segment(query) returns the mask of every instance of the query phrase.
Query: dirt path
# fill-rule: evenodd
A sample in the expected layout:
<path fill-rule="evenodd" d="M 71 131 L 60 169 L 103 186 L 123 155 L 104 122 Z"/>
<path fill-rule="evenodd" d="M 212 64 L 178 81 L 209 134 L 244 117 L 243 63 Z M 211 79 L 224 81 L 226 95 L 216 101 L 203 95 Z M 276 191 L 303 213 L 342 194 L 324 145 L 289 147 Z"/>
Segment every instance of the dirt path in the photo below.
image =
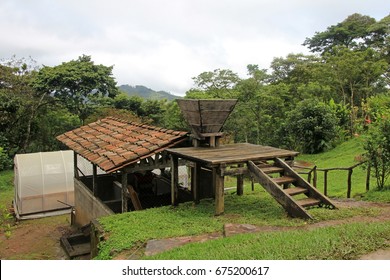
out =
<path fill-rule="evenodd" d="M 67 255 L 62 248 L 59 241 L 63 235 L 69 235 L 75 232 L 75 229 L 70 226 L 70 215 L 62 215 L 60 216 L 50 217 L 33 220 L 20 221 L 11 231 L 11 236 L 7 239 L 3 232 L 0 235 L 0 259 L 37 260 L 54 260 L 67 259 Z M 339 220 L 326 221 L 308 225 L 307 227 L 316 228 L 363 221 L 367 222 L 386 221 L 390 221 L 390 203 L 385 204 L 369 202 L 348 200 L 335 200 L 336 203 L 339 208 L 348 207 L 377 207 L 383 209 L 382 213 L 375 217 L 364 217 L 360 216 Z M 166 240 L 155 240 L 149 242 L 149 249 L 153 250 L 146 254 L 152 254 L 191 242 L 203 242 L 209 239 L 222 238 L 223 233 L 200 236 L 173 238 Z M 286 228 L 276 227 L 257 227 L 250 225 L 241 225 L 227 224 L 225 227 L 224 236 L 235 234 L 258 231 L 266 231 L 287 230 Z M 390 249 L 386 250 L 381 250 L 360 257 L 369 260 L 382 259 L 390 260 Z M 169 242 L 170 246 L 166 246 Z M 160 246 L 159 244 L 165 244 Z"/>
<path fill-rule="evenodd" d="M 63 215 L 59 216 L 49 217 L 39 219 L 19 221 L 12 229 L 10 237 L 8 239 L 3 232 L 0 236 L 0 259 L 29 260 L 56 260 L 67 259 L 67 255 L 60 245 L 60 238 L 64 235 L 71 234 L 75 230 L 70 225 L 70 215 Z"/>

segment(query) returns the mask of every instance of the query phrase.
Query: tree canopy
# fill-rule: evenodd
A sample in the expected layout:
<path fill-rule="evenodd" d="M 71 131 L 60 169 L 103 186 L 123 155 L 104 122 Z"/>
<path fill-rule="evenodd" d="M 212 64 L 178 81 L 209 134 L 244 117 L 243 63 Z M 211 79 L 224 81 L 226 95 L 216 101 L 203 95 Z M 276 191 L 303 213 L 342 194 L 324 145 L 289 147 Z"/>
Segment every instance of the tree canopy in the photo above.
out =
<path fill-rule="evenodd" d="M 96 65 L 92 60 L 90 56 L 83 55 L 76 60 L 72 60 L 53 67 L 45 66 L 39 71 L 33 85 L 35 90 L 55 97 L 60 102 L 71 112 L 77 115 L 83 124 L 88 115 L 92 113 L 95 106 L 100 102 L 102 97 L 108 97 L 112 98 L 116 96 L 118 92 L 115 79 L 112 75 L 113 66 Z"/>

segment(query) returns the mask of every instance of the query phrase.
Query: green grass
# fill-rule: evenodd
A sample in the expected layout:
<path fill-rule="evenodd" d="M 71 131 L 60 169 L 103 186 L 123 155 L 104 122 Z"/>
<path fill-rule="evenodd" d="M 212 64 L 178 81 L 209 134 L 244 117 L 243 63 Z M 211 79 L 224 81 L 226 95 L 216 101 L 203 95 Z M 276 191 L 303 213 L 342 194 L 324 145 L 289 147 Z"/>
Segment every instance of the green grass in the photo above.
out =
<path fill-rule="evenodd" d="M 243 197 L 232 192 L 225 195 L 225 214 L 217 217 L 213 215 L 215 208 L 213 200 L 202 200 L 200 204 L 194 206 L 191 202 L 180 204 L 175 209 L 170 206 L 135 212 L 130 212 L 113 216 L 101 217 L 99 221 L 103 227 L 108 238 L 100 244 L 98 259 L 112 259 L 118 252 L 143 244 L 152 239 L 161 239 L 171 237 L 197 235 L 214 232 L 222 232 L 225 223 L 249 224 L 264 226 L 286 226 L 297 227 L 304 226 L 308 223 L 330 220 L 347 218 L 355 216 L 376 216 L 382 210 L 375 208 L 370 209 L 364 208 L 344 208 L 339 210 L 319 209 L 310 209 L 309 211 L 316 219 L 311 221 L 289 218 L 283 208 L 267 193 L 258 185 L 253 193 L 247 183 Z"/>
<path fill-rule="evenodd" d="M 237 235 L 227 238 L 209 241 L 205 243 L 195 243 L 189 244 L 145 259 L 150 259 L 205 260 L 216 260 L 227 259 L 248 260 L 252 259 L 283 260 L 306 260 L 331 259 L 336 260 L 355 259 L 359 256 L 376 250 L 380 248 L 385 248 L 390 240 L 390 222 L 383 223 L 356 223 L 332 227 L 320 228 L 312 230 L 296 230 L 279 232 L 246 234 Z"/>
<path fill-rule="evenodd" d="M 8 170 L 6 171 L 0 171 L 0 232 L 3 232 L 6 237 L 9 237 L 11 234 L 13 226 L 13 216 L 10 214 L 9 209 L 12 205 L 12 202 L 14 195 L 13 179 L 14 175 L 12 170 Z"/>
<path fill-rule="evenodd" d="M 0 199 L 0 206 L 8 206 L 11 204 L 14 194 L 13 180 L 14 176 L 13 170 L 9 170 L 5 171 L 0 171 L 0 194 L 1 192 Z"/>

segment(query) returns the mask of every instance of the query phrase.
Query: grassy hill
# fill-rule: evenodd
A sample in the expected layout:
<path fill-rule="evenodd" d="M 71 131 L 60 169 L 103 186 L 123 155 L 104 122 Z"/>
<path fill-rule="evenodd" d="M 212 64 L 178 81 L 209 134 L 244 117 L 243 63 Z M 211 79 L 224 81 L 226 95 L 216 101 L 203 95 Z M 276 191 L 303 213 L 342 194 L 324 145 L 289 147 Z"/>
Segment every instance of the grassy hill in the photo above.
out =
<path fill-rule="evenodd" d="M 130 96 L 139 96 L 145 99 L 158 99 L 156 100 L 166 99 L 170 101 L 181 97 L 177 96 L 165 91 L 155 91 L 151 89 L 141 85 L 132 86 L 128 85 L 122 85 L 118 87 L 121 91 L 129 95 Z"/>
<path fill-rule="evenodd" d="M 331 150 L 320 154 L 308 155 L 304 154 L 297 157 L 297 160 L 304 161 L 320 169 L 323 168 L 331 168 L 350 167 L 358 163 L 364 151 L 363 147 L 364 137 L 360 136 L 351 139 L 343 143 Z M 336 171 L 328 171 L 328 196 L 333 197 L 339 197 L 346 198 L 347 192 L 347 183 L 348 171 Z M 362 166 L 353 169 L 352 180 L 352 188 L 351 197 L 360 196 L 366 192 L 366 178 L 367 172 Z M 318 182 L 317 187 L 323 192 L 324 180 L 324 172 L 318 171 Z M 371 179 L 370 182 L 370 187 L 375 188 L 375 180 Z"/>

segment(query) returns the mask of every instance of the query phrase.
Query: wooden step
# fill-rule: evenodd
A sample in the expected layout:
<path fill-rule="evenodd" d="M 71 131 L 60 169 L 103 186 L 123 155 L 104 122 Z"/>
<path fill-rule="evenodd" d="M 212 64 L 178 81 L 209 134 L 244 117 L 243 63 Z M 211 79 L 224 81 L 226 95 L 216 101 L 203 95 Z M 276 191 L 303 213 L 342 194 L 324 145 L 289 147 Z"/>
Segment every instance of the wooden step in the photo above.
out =
<path fill-rule="evenodd" d="M 258 167 L 266 174 L 280 173 L 283 172 L 284 169 L 279 167 L 268 165 L 270 166 L 262 167 Z"/>
<path fill-rule="evenodd" d="M 292 187 L 290 188 L 284 189 L 284 192 L 289 195 L 292 196 L 308 192 L 309 191 L 305 188 L 299 187 Z"/>
<path fill-rule="evenodd" d="M 296 179 L 292 177 L 286 176 L 280 176 L 282 177 L 272 178 L 272 179 L 274 182 L 280 185 L 294 182 L 296 181 Z"/>
<path fill-rule="evenodd" d="M 297 200 L 296 202 L 302 207 L 307 207 L 319 205 L 321 202 L 320 200 L 312 198 L 304 198 L 306 199 Z"/>

